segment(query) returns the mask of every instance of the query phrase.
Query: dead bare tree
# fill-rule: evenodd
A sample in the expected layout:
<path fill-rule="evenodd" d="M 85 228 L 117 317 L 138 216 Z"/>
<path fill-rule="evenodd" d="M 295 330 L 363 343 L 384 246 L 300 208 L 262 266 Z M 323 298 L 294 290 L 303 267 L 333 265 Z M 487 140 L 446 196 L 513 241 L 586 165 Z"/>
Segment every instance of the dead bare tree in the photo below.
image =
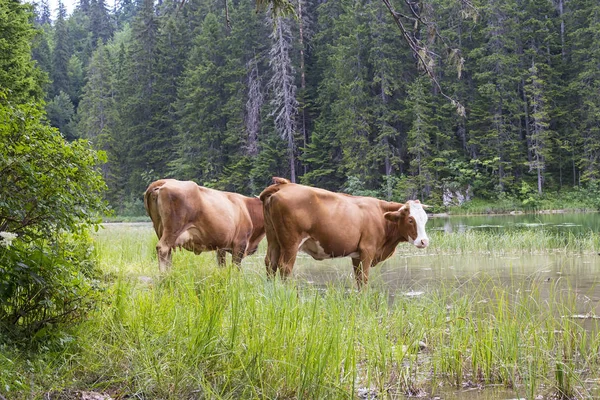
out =
<path fill-rule="evenodd" d="M 295 73 L 290 54 L 292 50 L 292 37 L 290 20 L 285 17 L 277 16 L 274 21 L 269 18 L 268 23 L 274 27 L 270 37 L 272 41 L 272 45 L 269 53 L 269 64 L 272 70 L 272 75 L 268 85 L 274 94 L 271 103 L 273 110 L 270 115 L 275 117 L 274 121 L 276 130 L 283 139 L 288 141 L 288 153 L 290 165 L 290 180 L 294 183 L 296 179 L 295 166 L 295 158 L 294 154 L 295 148 L 294 137 L 296 130 L 296 120 L 299 106 L 296 96 Z"/>

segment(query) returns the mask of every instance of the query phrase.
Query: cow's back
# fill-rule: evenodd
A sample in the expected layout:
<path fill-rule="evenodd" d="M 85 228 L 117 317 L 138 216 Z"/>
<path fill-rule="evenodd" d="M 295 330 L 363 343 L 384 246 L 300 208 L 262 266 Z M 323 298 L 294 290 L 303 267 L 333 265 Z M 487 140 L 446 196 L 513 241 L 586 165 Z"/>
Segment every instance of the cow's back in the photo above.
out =
<path fill-rule="evenodd" d="M 289 222 L 293 221 L 303 229 L 308 231 L 314 229 L 315 225 L 320 225 L 324 222 L 336 222 L 336 226 L 343 226 L 347 229 L 362 227 L 364 218 L 366 218 L 375 211 L 379 211 L 378 200 L 370 198 L 351 196 L 332 192 L 322 189 L 293 184 L 280 185 L 279 189 L 263 200 L 265 207 L 284 217 Z"/>
<path fill-rule="evenodd" d="M 354 253 L 361 239 L 367 236 L 376 241 L 380 235 L 382 241 L 385 222 L 379 200 L 373 198 L 350 196 L 307 186 L 292 184 L 280 184 L 269 187 L 260 195 L 263 200 L 265 213 L 265 220 L 278 231 L 282 230 L 281 226 L 294 231 L 293 233 L 316 243 L 327 252 L 339 256 Z"/>

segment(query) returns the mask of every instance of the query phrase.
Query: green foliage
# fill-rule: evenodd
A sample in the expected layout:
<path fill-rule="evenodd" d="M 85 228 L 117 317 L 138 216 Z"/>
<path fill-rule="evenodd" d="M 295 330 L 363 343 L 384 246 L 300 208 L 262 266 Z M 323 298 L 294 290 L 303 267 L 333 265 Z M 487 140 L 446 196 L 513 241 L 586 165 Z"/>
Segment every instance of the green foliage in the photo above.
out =
<path fill-rule="evenodd" d="M 51 125 L 57 128 L 64 135 L 66 139 L 71 140 L 75 139 L 76 135 L 74 127 L 73 118 L 75 113 L 73 104 L 71 101 L 69 96 L 64 92 L 60 90 L 59 94 L 46 104 L 46 112 Z"/>
<path fill-rule="evenodd" d="M 591 0 L 519 0 L 467 3 L 454 0 L 426 0 L 419 8 L 425 22 L 406 27 L 440 58 L 431 59 L 440 88 L 424 75 L 394 22 L 380 2 L 343 1 L 288 3 L 298 18 L 287 19 L 277 41 L 287 49 L 285 85 L 268 85 L 273 76 L 270 36 L 277 31 L 265 20 L 274 9 L 257 13 L 254 1 L 223 2 L 216 0 L 121 1 L 113 13 L 102 0 L 83 0 L 69 17 L 61 10 L 53 26 L 47 25 L 43 2 L 37 20 L 45 31 L 36 38 L 35 60 L 54 79 L 48 100 L 51 119 L 69 139 L 78 136 L 90 138 L 96 148 L 106 151 L 109 162 L 101 169 L 110 189 L 107 198 L 116 210 L 128 209 L 141 196 L 149 177 L 175 177 L 247 194 L 260 192 L 274 174 L 290 177 L 293 168 L 299 182 L 338 191 L 355 186 L 355 177 L 363 190 L 388 198 L 420 198 L 428 203 L 441 204 L 447 191 L 468 193 L 484 201 L 541 206 L 554 192 L 592 189 L 600 180 L 600 133 L 597 122 L 600 111 L 599 37 L 598 3 Z M 77 124 L 56 123 L 67 108 L 60 91 L 69 94 Z M 28 45 L 34 31 L 14 29 L 16 47 Z M 459 116 L 438 89 L 458 100 L 467 112 Z M 273 127 L 285 114 L 287 147 Z M 537 188 L 537 196 L 521 195 L 522 181 Z M 274 101 L 298 86 L 298 92 L 284 103 Z M 398 13 L 412 15 L 406 4 L 395 4 Z M 4 66 L 9 63 L 11 48 L 0 54 Z M 5 22 L 16 28 L 19 18 Z M 19 84 L 27 80 L 19 78 L 6 84 Z"/>
<path fill-rule="evenodd" d="M 0 172 L 4 178 L 0 189 L 0 231 L 18 236 L 9 244 L 0 247 L 0 331 L 18 336 L 34 334 L 50 324 L 69 321 L 78 317 L 88 308 L 93 298 L 88 295 L 95 288 L 93 262 L 90 251 L 91 243 L 86 233 L 89 226 L 99 222 L 98 213 L 107 211 L 100 195 L 104 184 L 96 168 L 103 159 L 103 155 L 92 150 L 88 142 L 80 141 L 67 143 L 57 130 L 43 124 L 41 110 L 29 105 L 0 104 Z"/>
<path fill-rule="evenodd" d="M 67 324 L 81 319 L 93 306 L 98 297 L 100 272 L 96 267 L 96 263 L 91 254 L 92 246 L 91 238 L 86 231 L 74 234 L 63 233 L 48 240 L 35 240 L 28 242 L 23 238 L 16 238 L 11 245 L 0 249 L 0 335 L 7 335 L 14 340 L 43 338 L 54 326 Z"/>
<path fill-rule="evenodd" d="M 357 196 L 361 196 L 380 197 L 380 192 L 376 190 L 370 190 L 366 189 L 364 183 L 358 177 L 354 176 L 349 176 L 347 180 L 344 188 L 344 192 L 353 195 Z"/>
<path fill-rule="evenodd" d="M 43 94 L 40 84 L 43 78 L 43 73 L 35 67 L 30 55 L 31 49 L 31 42 L 36 32 L 29 22 L 32 17 L 32 6 L 28 4 L 22 4 L 18 1 L 6 0 L 0 0 L 0 87 L 4 92 L 4 96 L 8 93 L 13 100 L 17 102 L 42 99 Z M 5 100 L 1 97 L 0 104 Z"/>
<path fill-rule="evenodd" d="M 68 71 L 69 67 L 69 63 L 72 53 L 71 45 L 66 18 L 66 9 L 63 3 L 59 1 L 58 17 L 55 25 L 54 40 L 54 44 L 52 56 L 52 68 L 51 72 L 52 84 L 50 95 L 53 97 L 57 95 L 62 91 L 66 93 L 71 93 Z"/>

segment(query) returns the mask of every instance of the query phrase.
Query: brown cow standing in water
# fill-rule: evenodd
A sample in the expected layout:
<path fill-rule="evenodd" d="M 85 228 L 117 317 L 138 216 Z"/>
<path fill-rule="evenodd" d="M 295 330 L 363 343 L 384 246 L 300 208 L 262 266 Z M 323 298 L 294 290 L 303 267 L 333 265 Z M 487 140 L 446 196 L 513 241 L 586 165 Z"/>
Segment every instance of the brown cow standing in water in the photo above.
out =
<path fill-rule="evenodd" d="M 420 248 L 426 248 L 430 242 L 424 229 L 428 218 L 419 200 L 409 201 L 404 204 L 384 201 L 369 197 L 359 197 L 291 183 L 283 178 L 273 178 L 274 184 L 266 188 L 259 196 L 263 203 L 268 248 L 265 260 L 268 275 L 273 276 L 278 269 L 283 279 L 291 273 L 298 251 L 302 250 L 317 260 L 339 257 L 351 257 L 358 288 L 367 283 L 370 268 L 392 256 L 399 242 L 409 242 Z"/>
<path fill-rule="evenodd" d="M 216 250 L 219 267 L 224 265 L 226 252 L 231 252 L 233 263 L 239 266 L 244 256 L 253 254 L 257 249 L 259 243 L 265 234 L 262 204 L 258 198 L 249 198 L 239 194 L 215 190 L 200 186 L 191 181 L 180 181 L 173 179 L 161 179 L 150 184 L 145 193 L 144 201 L 147 212 L 151 219 L 159 241 L 156 247 L 158 255 L 160 272 L 164 272 L 171 267 L 171 252 L 176 246 L 199 254 L 204 251 Z"/>

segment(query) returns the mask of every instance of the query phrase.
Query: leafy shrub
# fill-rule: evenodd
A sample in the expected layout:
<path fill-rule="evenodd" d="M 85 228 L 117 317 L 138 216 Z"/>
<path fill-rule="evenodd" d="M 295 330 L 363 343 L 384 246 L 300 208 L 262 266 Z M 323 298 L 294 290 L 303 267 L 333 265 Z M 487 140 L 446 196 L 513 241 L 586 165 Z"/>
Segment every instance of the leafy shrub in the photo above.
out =
<path fill-rule="evenodd" d="M 87 233 L 80 234 L 63 234 L 55 241 L 49 244 L 39 240 L 28 243 L 18 239 L 8 248 L 0 249 L 0 313 L 0 330 L 14 337 L 28 337 L 58 323 L 64 323 L 77 320 L 94 304 L 98 287 L 98 271 L 91 255 L 91 239 Z"/>
<path fill-rule="evenodd" d="M 0 333 L 30 336 L 48 326 L 74 320 L 90 307 L 96 287 L 94 263 L 88 231 L 90 227 L 100 222 L 99 213 L 107 210 L 100 194 L 105 186 L 97 168 L 104 155 L 97 153 L 84 141 L 66 142 L 59 131 L 46 125 L 39 104 L 13 105 L 3 99 L 0 92 L 0 174 L 2 181 L 0 188 L 0 228 L 3 238 L 0 244 Z"/>

